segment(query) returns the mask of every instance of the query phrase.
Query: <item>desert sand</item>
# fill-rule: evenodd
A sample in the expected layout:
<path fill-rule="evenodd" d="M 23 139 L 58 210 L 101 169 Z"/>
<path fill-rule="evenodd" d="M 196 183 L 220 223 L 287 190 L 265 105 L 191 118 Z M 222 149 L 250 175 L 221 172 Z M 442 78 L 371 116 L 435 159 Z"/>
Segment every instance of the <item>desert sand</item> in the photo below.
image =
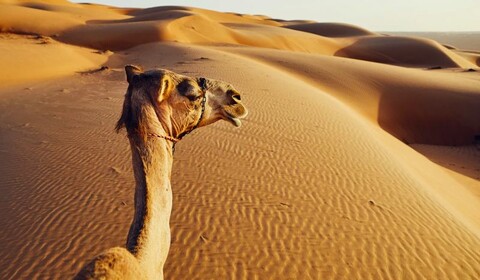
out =
<path fill-rule="evenodd" d="M 237 88 L 250 112 L 240 129 L 223 122 L 199 129 L 177 144 L 172 177 L 173 207 L 171 222 L 172 243 L 165 268 L 165 279 L 480 279 L 480 50 L 477 36 L 462 40 L 461 47 L 421 37 L 385 35 L 347 24 L 279 20 L 267 16 L 226 13 L 188 7 L 122 8 L 57 1 L 0 1 L 0 224 L 0 279 L 69 279 L 89 260 L 109 247 L 124 246 L 133 213 L 134 182 L 127 136 L 114 133 L 127 85 L 123 68 L 125 64 L 164 68 L 189 76 L 203 76 L 227 81 Z"/>

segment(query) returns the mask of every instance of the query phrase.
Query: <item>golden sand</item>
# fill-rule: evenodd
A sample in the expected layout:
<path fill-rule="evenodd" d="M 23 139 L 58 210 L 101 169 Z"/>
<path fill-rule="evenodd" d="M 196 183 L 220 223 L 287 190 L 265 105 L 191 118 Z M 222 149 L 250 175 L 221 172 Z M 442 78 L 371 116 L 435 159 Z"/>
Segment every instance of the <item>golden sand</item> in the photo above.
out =
<path fill-rule="evenodd" d="M 124 64 L 139 64 L 147 68 L 159 67 L 194 76 L 204 76 L 228 81 L 238 89 L 250 113 L 240 130 L 220 123 L 197 131 L 177 145 L 172 182 L 174 199 L 171 223 L 172 243 L 165 271 L 165 279 L 478 279 L 480 275 L 480 100 L 479 49 L 458 50 L 426 38 L 381 35 L 353 25 L 277 20 L 262 16 L 239 15 L 186 7 L 161 7 L 146 9 L 121 9 L 98 5 L 76 4 L 60 1 L 0 1 L 0 185 L 0 279 L 65 279 L 74 275 L 88 259 L 110 247 L 124 244 L 133 213 L 133 179 L 128 142 L 124 134 L 115 134 L 113 129 L 120 112 L 126 84 L 123 69 Z"/>

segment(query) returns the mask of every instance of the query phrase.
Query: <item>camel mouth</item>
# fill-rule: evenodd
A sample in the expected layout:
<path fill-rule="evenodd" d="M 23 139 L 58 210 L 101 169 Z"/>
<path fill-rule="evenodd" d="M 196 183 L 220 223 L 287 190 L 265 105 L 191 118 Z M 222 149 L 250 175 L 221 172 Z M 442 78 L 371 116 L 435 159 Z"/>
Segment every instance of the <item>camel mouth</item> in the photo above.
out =
<path fill-rule="evenodd" d="M 223 106 L 221 112 L 223 116 L 222 118 L 227 121 L 231 123 L 236 127 L 240 127 L 242 123 L 240 120 L 246 117 L 248 113 L 248 110 L 241 104 L 236 103 L 238 104 Z"/>
<path fill-rule="evenodd" d="M 242 124 L 241 120 L 239 119 L 243 119 L 247 114 L 248 113 L 245 113 L 239 116 L 235 116 L 232 114 L 228 112 L 225 112 L 224 117 L 225 115 L 225 119 L 231 123 L 236 127 L 240 127 Z"/>
<path fill-rule="evenodd" d="M 235 127 L 240 127 L 242 123 L 241 123 L 240 119 L 232 117 L 233 116 L 227 116 L 227 120 L 232 123 Z"/>

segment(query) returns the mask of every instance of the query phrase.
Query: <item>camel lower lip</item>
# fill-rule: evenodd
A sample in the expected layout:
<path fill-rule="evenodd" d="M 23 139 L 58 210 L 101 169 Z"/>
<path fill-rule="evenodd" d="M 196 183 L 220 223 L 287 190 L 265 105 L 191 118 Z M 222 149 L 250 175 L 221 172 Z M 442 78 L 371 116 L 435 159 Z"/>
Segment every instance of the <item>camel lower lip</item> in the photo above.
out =
<path fill-rule="evenodd" d="M 227 116 L 228 120 L 234 125 L 237 127 L 240 127 L 241 125 L 241 121 L 239 119 L 229 116 Z"/>
<path fill-rule="evenodd" d="M 239 119 L 235 118 L 229 118 L 232 123 L 233 124 L 237 127 L 240 127 L 241 125 L 241 121 Z"/>

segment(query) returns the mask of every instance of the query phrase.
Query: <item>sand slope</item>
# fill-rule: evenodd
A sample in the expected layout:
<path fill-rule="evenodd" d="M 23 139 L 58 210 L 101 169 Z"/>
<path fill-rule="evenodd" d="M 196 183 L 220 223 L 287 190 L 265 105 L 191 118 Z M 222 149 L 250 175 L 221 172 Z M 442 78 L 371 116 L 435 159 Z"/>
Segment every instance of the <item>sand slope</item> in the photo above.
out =
<path fill-rule="evenodd" d="M 0 223 L 0 279 L 64 279 L 73 276 L 88 259 L 110 247 L 124 244 L 133 211 L 133 180 L 127 136 L 113 132 L 126 88 L 123 66 L 128 63 L 165 68 L 192 76 L 205 76 L 230 81 L 241 93 L 250 113 L 240 130 L 222 123 L 198 130 L 178 144 L 172 178 L 174 201 L 172 217 L 172 244 L 165 270 L 166 279 L 478 279 L 480 275 L 480 189 L 478 149 L 480 129 L 480 74 L 464 70 L 477 67 L 461 51 L 446 48 L 434 41 L 416 38 L 382 36 L 352 25 L 275 20 L 268 17 L 230 14 L 187 7 L 160 7 L 148 9 L 120 9 L 59 1 L 39 2 L 26 8 L 23 1 L 2 1 L 0 14 L 5 8 L 44 23 L 33 26 L 0 15 L 0 29 L 11 33 L 0 35 L 0 61 L 6 65 L 0 77 Z M 425 70 L 437 66 L 450 69 Z"/>
<path fill-rule="evenodd" d="M 0 33 L 0 50 L 3 54 L 0 58 L 0 63 L 4 66 L 0 70 L 0 80 L 3 86 L 15 85 L 24 82 L 30 82 L 49 78 L 66 76 L 74 74 L 76 72 L 88 71 L 107 61 L 110 53 L 100 52 L 95 50 L 62 44 L 57 42 L 50 37 L 38 35 L 24 36 L 8 33 Z"/>

